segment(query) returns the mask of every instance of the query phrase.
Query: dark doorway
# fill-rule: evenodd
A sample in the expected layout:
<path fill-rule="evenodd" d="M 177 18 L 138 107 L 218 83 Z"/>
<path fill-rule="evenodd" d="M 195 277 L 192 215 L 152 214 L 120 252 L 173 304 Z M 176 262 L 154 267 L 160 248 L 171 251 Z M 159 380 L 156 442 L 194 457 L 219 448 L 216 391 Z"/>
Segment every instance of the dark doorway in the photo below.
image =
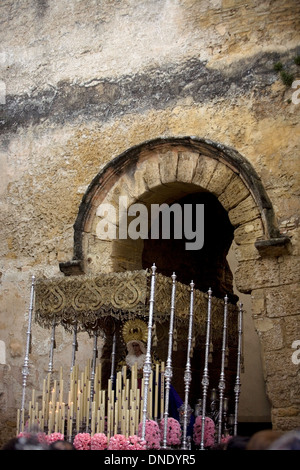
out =
<path fill-rule="evenodd" d="M 183 235 L 183 239 L 174 239 L 174 229 L 169 239 L 151 239 L 150 234 L 148 239 L 144 240 L 144 248 L 142 258 L 143 269 L 149 268 L 155 262 L 158 272 L 170 277 L 174 271 L 179 282 L 189 285 L 192 279 L 196 286 L 194 287 L 206 293 L 210 287 L 214 296 L 222 298 L 226 295 L 232 300 L 237 300 L 233 295 L 233 277 L 226 258 L 229 249 L 233 240 L 233 227 L 230 222 L 227 213 L 218 200 L 213 194 L 206 192 L 198 192 L 186 196 L 176 201 L 182 208 L 182 214 L 184 211 L 184 205 L 190 204 L 194 207 L 198 204 L 204 204 L 204 246 L 199 250 L 186 250 L 185 245 L 188 240 Z"/>

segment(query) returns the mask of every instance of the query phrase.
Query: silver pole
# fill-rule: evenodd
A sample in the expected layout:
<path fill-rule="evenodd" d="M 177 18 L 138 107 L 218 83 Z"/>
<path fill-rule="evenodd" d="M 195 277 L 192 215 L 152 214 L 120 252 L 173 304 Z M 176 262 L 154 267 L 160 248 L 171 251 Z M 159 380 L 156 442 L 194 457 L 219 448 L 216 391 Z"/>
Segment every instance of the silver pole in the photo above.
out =
<path fill-rule="evenodd" d="M 238 416 L 238 411 L 239 399 L 241 384 L 240 380 L 241 360 L 242 337 L 242 332 L 243 310 L 243 305 L 240 301 L 239 307 L 238 326 L 238 342 L 237 365 L 237 372 L 235 385 L 234 389 L 235 397 L 235 403 L 234 426 L 234 436 L 238 435 L 237 434 Z"/>
<path fill-rule="evenodd" d="M 93 357 L 92 367 L 91 380 L 91 395 L 90 400 L 91 404 L 92 404 L 94 397 L 94 389 L 95 377 L 96 367 L 96 363 L 98 352 L 97 341 L 98 343 L 98 333 L 96 330 L 94 333 L 94 338 Z"/>
<path fill-rule="evenodd" d="M 71 366 L 70 371 L 72 372 L 75 365 L 76 354 L 77 348 L 77 321 L 74 325 L 73 337 L 72 348 L 72 355 Z"/>
<path fill-rule="evenodd" d="M 218 443 L 221 443 L 222 429 L 223 405 L 225 386 L 226 386 L 225 379 L 225 375 L 224 371 L 225 367 L 226 342 L 227 336 L 227 325 L 228 303 L 228 299 L 227 294 L 224 299 L 224 313 L 223 330 L 222 351 L 221 368 L 219 386 L 219 406 L 218 429 Z"/>
<path fill-rule="evenodd" d="M 23 380 L 22 387 L 23 387 L 22 394 L 21 411 L 20 415 L 22 416 L 22 413 L 25 407 L 25 400 L 26 390 L 27 378 L 29 374 L 29 357 L 31 345 L 31 331 L 32 317 L 34 301 L 35 283 L 35 276 L 32 276 L 30 299 L 29 311 L 28 324 L 27 333 L 26 348 L 23 368 L 22 371 Z M 19 432 L 22 428 L 22 419 L 20 419 L 20 427 Z"/>
<path fill-rule="evenodd" d="M 202 406 L 202 417 L 201 438 L 200 449 L 204 451 L 204 439 L 205 425 L 206 405 L 207 393 L 209 384 L 208 363 L 209 356 L 210 338 L 210 334 L 211 312 L 211 305 L 212 291 L 210 288 L 208 291 L 208 301 L 207 324 L 206 336 L 205 351 L 205 359 L 203 375 L 202 380 L 203 393 Z"/>
<path fill-rule="evenodd" d="M 173 338 L 174 318 L 175 308 L 176 282 L 176 276 L 173 272 L 172 279 L 171 307 L 170 314 L 169 337 L 168 348 L 168 353 L 165 370 L 165 403 L 164 420 L 164 424 L 163 443 L 162 448 L 165 449 L 167 448 L 167 432 L 168 420 L 169 398 L 169 393 L 171 381 L 173 375 L 172 366 L 172 358 Z"/>
<path fill-rule="evenodd" d="M 115 364 L 116 346 L 116 333 L 114 333 L 113 338 L 112 352 L 111 357 L 111 373 L 110 378 L 112 382 L 113 382 L 115 370 Z"/>
<path fill-rule="evenodd" d="M 194 297 L 194 284 L 191 280 L 190 287 L 190 304 L 189 323 L 188 338 L 187 357 L 185 373 L 184 375 L 185 391 L 184 411 L 183 418 L 183 431 L 182 450 L 188 450 L 187 442 L 188 410 L 188 401 L 189 397 L 190 385 L 192 378 L 190 362 L 191 350 L 192 339 L 193 319 Z"/>
<path fill-rule="evenodd" d="M 153 317 L 155 293 L 155 277 L 156 267 L 154 263 L 152 267 L 151 282 L 150 290 L 149 309 L 148 330 L 147 345 L 147 349 L 146 356 L 143 368 L 144 386 L 143 409 L 142 432 L 142 440 L 145 440 L 146 422 L 147 415 L 148 395 L 149 382 L 151 371 L 151 364 L 152 366 L 151 357 L 151 343 L 152 329 Z"/>
<path fill-rule="evenodd" d="M 53 358 L 55 346 L 55 329 L 56 327 L 55 318 L 52 323 L 52 330 L 50 344 L 49 360 L 48 371 L 51 375 L 53 371 Z"/>

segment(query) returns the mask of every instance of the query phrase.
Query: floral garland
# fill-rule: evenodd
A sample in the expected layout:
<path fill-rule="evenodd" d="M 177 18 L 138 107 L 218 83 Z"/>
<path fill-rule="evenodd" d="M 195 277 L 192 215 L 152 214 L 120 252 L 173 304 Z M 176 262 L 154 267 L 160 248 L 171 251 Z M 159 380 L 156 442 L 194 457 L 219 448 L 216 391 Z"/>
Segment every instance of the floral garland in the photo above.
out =
<path fill-rule="evenodd" d="M 171 417 L 167 419 L 167 445 L 170 446 L 177 446 L 181 444 L 181 440 L 182 432 L 179 422 L 175 419 Z M 160 423 L 160 428 L 161 436 L 163 439 L 164 431 L 164 425 L 165 419 L 162 419 Z"/>
<path fill-rule="evenodd" d="M 215 426 L 214 422 L 211 418 L 207 417 L 205 418 L 204 433 L 204 447 L 210 447 L 214 445 L 215 441 Z M 194 442 L 196 445 L 200 445 L 201 443 L 202 418 L 202 416 L 197 416 L 194 424 L 193 431 L 193 436 Z"/>

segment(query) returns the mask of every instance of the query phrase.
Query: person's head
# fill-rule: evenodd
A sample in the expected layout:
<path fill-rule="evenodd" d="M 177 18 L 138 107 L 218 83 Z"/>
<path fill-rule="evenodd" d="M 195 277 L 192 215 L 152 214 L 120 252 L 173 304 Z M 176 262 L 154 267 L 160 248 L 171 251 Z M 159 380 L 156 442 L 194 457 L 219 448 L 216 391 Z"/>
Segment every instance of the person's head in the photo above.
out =
<path fill-rule="evenodd" d="M 255 433 L 251 436 L 247 445 L 246 450 L 265 450 L 276 440 L 282 435 L 282 432 L 278 431 L 274 431 L 269 429 L 265 430 L 262 430 Z"/>
<path fill-rule="evenodd" d="M 284 433 L 269 446 L 267 450 L 300 450 L 300 429 L 296 429 L 298 430 L 291 431 Z"/>
<path fill-rule="evenodd" d="M 67 441 L 58 440 L 51 443 L 49 447 L 49 450 L 76 450 L 72 443 L 71 443 Z"/>
<path fill-rule="evenodd" d="M 139 355 L 145 354 L 146 351 L 145 346 L 143 342 L 138 340 L 131 340 L 133 341 L 129 341 L 127 344 L 128 353 L 137 356 L 141 356 Z"/>
<path fill-rule="evenodd" d="M 45 442 L 41 442 L 35 435 L 30 435 L 30 434 L 27 436 L 22 436 L 11 439 L 8 443 L 3 446 L 2 450 L 47 450 L 50 448 L 49 447 Z"/>
<path fill-rule="evenodd" d="M 249 437 L 247 436 L 240 436 L 236 435 L 238 436 L 233 436 L 227 441 L 226 446 L 226 450 L 245 450 L 248 442 L 249 442 Z"/>

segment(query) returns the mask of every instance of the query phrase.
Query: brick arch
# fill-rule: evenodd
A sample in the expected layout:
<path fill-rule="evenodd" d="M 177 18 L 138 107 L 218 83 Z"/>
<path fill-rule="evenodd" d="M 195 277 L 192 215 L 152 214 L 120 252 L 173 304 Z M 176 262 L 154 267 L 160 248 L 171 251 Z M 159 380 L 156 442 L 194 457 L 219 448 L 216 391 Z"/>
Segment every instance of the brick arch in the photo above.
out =
<path fill-rule="evenodd" d="M 226 211 L 235 230 L 234 238 L 237 243 L 252 242 L 261 253 L 281 250 L 289 241 L 281 236 L 277 227 L 271 203 L 260 179 L 252 166 L 244 157 L 234 150 L 221 144 L 193 137 L 156 139 L 131 148 L 108 163 L 93 180 L 89 186 L 82 200 L 74 227 L 74 254 L 72 262 L 61 263 L 60 268 L 65 274 L 85 272 L 102 269 L 107 270 L 138 269 L 138 257 L 141 252 L 141 241 L 120 241 L 114 242 L 96 239 L 97 209 L 100 204 L 107 203 L 114 205 L 118 211 L 119 196 L 126 196 L 129 206 L 133 203 L 140 202 L 147 205 L 175 200 L 189 193 L 200 191 L 206 191 L 215 195 Z"/>

